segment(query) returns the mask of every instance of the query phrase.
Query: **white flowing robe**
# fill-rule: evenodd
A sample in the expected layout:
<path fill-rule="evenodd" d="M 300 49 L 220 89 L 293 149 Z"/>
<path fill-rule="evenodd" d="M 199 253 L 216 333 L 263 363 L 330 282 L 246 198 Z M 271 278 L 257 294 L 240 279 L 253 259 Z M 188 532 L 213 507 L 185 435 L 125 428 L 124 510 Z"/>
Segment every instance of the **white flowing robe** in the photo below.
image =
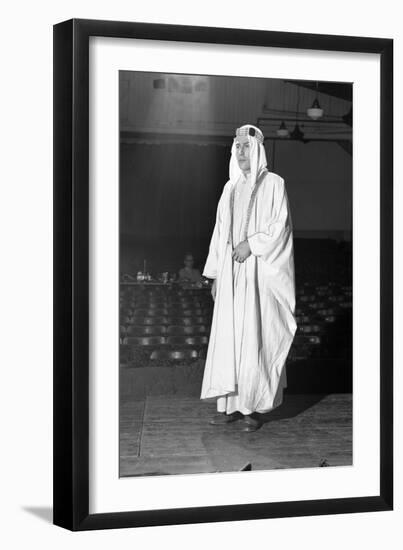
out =
<path fill-rule="evenodd" d="M 247 237 L 252 253 L 242 264 L 232 260 L 233 248 L 243 239 L 244 227 L 249 199 L 253 188 L 251 182 L 238 180 L 235 192 L 241 186 L 241 195 L 235 194 L 233 205 L 234 211 L 231 224 L 231 192 L 234 185 L 230 179 L 225 186 L 217 210 L 216 222 L 203 275 L 217 280 L 217 290 L 201 394 L 201 399 L 217 398 L 217 410 L 229 414 L 236 411 L 246 414 L 267 412 L 280 404 L 286 383 L 285 362 L 296 331 L 295 313 L 295 291 L 292 226 L 284 180 L 277 175 L 264 170 L 259 176 L 259 185 L 253 205 L 247 230 Z M 228 237 L 232 227 L 232 239 Z"/>

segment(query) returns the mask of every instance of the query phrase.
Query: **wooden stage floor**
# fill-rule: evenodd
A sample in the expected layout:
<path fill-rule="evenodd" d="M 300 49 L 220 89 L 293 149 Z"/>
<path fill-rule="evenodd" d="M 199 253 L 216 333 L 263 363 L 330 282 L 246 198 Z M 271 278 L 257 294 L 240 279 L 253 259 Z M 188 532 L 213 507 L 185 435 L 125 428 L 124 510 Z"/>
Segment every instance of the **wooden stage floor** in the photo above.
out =
<path fill-rule="evenodd" d="M 308 395 L 287 395 L 282 405 L 265 416 L 265 424 L 256 433 L 241 432 L 242 423 L 237 422 L 222 426 L 212 426 L 207 422 L 216 410 L 215 403 L 202 402 L 197 397 L 151 396 L 142 401 L 125 400 L 121 402 L 120 417 L 120 476 L 158 475 L 237 471 L 250 464 L 252 470 L 265 470 L 285 468 L 303 468 L 325 466 L 346 466 L 352 464 L 352 394 Z"/>

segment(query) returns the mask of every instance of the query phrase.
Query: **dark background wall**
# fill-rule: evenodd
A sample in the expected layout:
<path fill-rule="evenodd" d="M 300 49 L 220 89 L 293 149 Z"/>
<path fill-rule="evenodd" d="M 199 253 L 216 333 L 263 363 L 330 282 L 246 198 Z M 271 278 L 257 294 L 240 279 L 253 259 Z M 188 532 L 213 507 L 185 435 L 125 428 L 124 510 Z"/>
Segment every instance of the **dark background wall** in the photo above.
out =
<path fill-rule="evenodd" d="M 274 171 L 285 179 L 290 201 L 294 226 L 297 234 L 303 235 L 317 232 L 317 236 L 331 236 L 335 231 L 343 233 L 345 238 L 351 233 L 352 225 L 352 157 L 337 142 L 323 141 L 313 141 L 305 144 L 297 141 L 285 141 L 276 140 L 274 154 Z M 269 142 L 268 146 L 269 154 L 273 151 L 273 142 Z"/>
<path fill-rule="evenodd" d="M 120 153 L 120 202 L 121 272 L 135 272 L 142 268 L 144 258 L 150 271 L 177 270 L 182 264 L 184 253 L 193 252 L 199 267 L 203 266 L 214 223 L 217 203 L 223 187 L 228 178 L 228 166 L 231 146 L 168 143 L 160 144 L 122 143 Z M 313 141 L 306 144 L 294 141 L 269 140 L 266 144 L 269 169 L 281 175 L 286 181 L 293 221 L 296 240 L 306 237 L 324 239 L 335 237 L 348 240 L 351 234 L 352 182 L 351 156 L 335 142 L 323 142 Z"/>

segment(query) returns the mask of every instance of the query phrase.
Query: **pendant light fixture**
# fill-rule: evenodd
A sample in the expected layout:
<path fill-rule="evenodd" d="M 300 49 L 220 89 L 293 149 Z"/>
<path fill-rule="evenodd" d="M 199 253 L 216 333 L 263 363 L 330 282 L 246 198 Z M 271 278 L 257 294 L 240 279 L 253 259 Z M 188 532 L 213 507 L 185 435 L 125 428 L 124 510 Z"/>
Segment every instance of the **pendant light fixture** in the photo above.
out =
<path fill-rule="evenodd" d="M 286 138 L 289 137 L 289 131 L 284 122 L 283 120 L 276 132 L 278 137 L 282 138 Z"/>
<path fill-rule="evenodd" d="M 290 135 L 291 139 L 299 141 L 303 141 L 304 135 L 304 134 L 301 130 L 297 122 L 293 130 Z"/>
<path fill-rule="evenodd" d="M 316 97 L 311 107 L 307 109 L 307 114 L 311 119 L 316 120 L 317 120 L 322 117 L 324 112 L 322 108 L 320 106 L 318 99 L 318 82 L 316 82 Z"/>
<path fill-rule="evenodd" d="M 284 120 L 283 119 L 279 127 L 276 132 L 278 137 L 283 138 L 288 138 L 289 136 L 289 131 L 285 124 Z M 283 114 L 285 111 L 285 93 L 283 93 Z M 285 87 L 285 82 L 284 84 L 284 89 Z"/>
<path fill-rule="evenodd" d="M 296 119 L 296 123 L 294 128 L 290 135 L 291 139 L 299 141 L 304 141 L 304 134 L 301 129 L 298 123 L 299 110 L 300 92 L 300 88 L 301 87 L 297 86 L 297 100 Z"/>

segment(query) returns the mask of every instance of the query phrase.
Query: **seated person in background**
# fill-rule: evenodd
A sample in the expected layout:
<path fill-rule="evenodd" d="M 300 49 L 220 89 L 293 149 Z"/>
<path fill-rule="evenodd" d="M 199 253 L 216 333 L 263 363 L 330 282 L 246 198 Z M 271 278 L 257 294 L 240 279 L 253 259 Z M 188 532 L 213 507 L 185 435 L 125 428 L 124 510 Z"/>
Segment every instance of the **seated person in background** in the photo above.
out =
<path fill-rule="evenodd" d="M 184 263 L 185 267 L 181 268 L 179 271 L 179 282 L 186 283 L 196 283 L 201 282 L 202 278 L 199 270 L 193 267 L 194 261 L 193 255 L 187 254 L 184 259 Z"/>

